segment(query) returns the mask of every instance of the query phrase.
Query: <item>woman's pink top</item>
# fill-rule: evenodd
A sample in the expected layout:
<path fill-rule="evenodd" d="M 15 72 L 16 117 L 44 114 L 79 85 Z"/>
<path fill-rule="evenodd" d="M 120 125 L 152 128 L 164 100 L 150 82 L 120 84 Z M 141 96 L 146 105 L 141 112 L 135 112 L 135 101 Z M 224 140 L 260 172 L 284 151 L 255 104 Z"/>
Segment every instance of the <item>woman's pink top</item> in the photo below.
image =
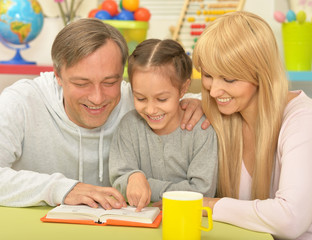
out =
<path fill-rule="evenodd" d="M 280 132 L 276 154 L 271 191 L 271 198 L 266 200 L 250 200 L 251 177 L 243 164 L 242 166 L 240 188 L 240 199 L 224 198 L 218 201 L 215 205 L 213 212 L 213 219 L 235 225 L 252 230 L 271 233 L 276 239 L 285 239 L 308 240 L 312 240 L 312 99 L 306 96 L 303 91 L 298 91 L 299 95 L 290 101 L 285 109 L 283 121 Z"/>

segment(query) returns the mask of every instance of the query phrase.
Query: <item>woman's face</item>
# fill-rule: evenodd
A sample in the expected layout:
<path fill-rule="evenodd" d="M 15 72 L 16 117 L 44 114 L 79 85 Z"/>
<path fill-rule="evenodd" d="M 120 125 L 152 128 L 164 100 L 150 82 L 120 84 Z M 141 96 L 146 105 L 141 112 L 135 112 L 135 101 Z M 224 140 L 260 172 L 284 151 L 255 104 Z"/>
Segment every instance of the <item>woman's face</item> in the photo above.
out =
<path fill-rule="evenodd" d="M 202 82 L 203 86 L 209 93 L 211 97 L 215 99 L 219 110 L 222 114 L 229 115 L 238 112 L 243 113 L 252 110 L 256 107 L 257 96 L 257 86 L 249 82 L 233 79 L 228 79 L 222 76 L 210 76 L 209 74 L 202 72 Z"/>

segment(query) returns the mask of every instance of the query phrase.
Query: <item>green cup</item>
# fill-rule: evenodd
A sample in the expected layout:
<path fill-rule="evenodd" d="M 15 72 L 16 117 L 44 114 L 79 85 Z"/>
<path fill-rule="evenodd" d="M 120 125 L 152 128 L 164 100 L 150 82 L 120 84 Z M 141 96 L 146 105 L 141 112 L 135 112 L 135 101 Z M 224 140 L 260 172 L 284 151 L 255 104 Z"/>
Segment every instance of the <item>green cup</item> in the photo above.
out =
<path fill-rule="evenodd" d="M 299 23 L 294 21 L 295 22 L 282 23 L 282 31 L 284 50 L 284 54 L 287 71 L 311 71 L 312 57 L 312 23 L 310 22 Z"/>

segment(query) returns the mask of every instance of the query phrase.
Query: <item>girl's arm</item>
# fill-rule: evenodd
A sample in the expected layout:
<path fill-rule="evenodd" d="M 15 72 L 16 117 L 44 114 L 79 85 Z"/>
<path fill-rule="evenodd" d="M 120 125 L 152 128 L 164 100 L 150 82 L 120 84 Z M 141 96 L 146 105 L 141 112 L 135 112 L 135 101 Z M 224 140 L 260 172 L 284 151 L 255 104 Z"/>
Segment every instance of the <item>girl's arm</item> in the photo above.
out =
<path fill-rule="evenodd" d="M 133 117 L 134 114 L 128 113 L 121 121 L 113 137 L 110 148 L 109 163 L 109 169 L 110 181 L 113 187 L 120 191 L 123 196 L 127 199 L 130 205 L 135 206 L 139 206 L 139 209 L 145 206 L 149 203 L 151 194 L 149 186 L 144 174 L 140 169 L 139 138 L 137 134 L 139 131 L 136 127 L 136 125 L 139 120 Z M 137 182 L 138 176 L 140 180 Z"/>

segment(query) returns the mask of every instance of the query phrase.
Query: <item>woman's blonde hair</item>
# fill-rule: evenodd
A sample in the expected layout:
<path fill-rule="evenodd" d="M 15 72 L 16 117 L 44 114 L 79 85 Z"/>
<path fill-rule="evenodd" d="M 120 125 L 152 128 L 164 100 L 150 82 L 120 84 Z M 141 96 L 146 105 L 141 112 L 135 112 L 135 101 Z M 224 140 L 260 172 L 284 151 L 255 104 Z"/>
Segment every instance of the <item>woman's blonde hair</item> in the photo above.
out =
<path fill-rule="evenodd" d="M 276 41 L 273 32 L 267 23 L 261 17 L 247 12 L 239 11 L 221 16 L 209 25 L 201 35 L 196 44 L 193 55 L 194 65 L 198 71 L 203 71 L 214 76 L 224 76 L 228 78 L 251 82 L 257 87 L 258 111 L 255 133 L 255 161 L 253 173 L 252 188 L 251 194 L 253 199 L 265 199 L 269 197 L 274 158 L 284 110 L 287 101 L 288 83 L 283 64 L 280 58 Z M 218 137 L 219 170 L 218 197 L 231 197 L 238 198 L 243 151 L 242 118 L 240 112 L 228 116 L 222 115 L 219 111 L 215 101 L 210 95 L 208 90 L 202 88 L 202 99 L 204 111 L 217 133 Z"/>

